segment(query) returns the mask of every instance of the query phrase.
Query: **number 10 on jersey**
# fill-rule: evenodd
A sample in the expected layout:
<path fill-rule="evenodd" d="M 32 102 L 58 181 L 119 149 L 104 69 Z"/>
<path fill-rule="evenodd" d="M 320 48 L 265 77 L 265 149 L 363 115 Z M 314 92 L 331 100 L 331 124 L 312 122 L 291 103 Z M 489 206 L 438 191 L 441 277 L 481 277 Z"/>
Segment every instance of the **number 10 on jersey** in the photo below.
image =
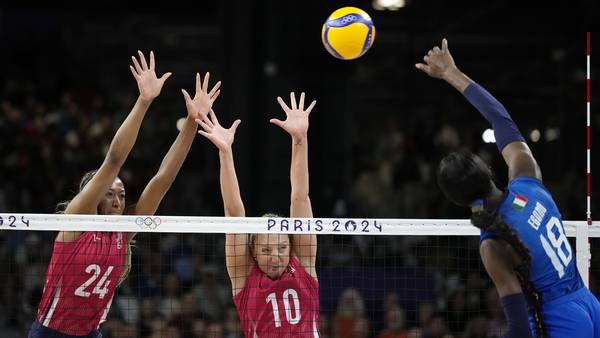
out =
<path fill-rule="evenodd" d="M 282 296 L 285 310 L 285 315 L 287 320 L 290 324 L 294 325 L 299 323 L 301 318 L 300 309 L 300 304 L 298 294 L 295 289 L 288 289 L 284 291 Z M 273 311 L 274 321 L 276 327 L 281 327 L 281 321 L 277 299 L 276 293 L 270 293 L 266 298 L 266 302 L 271 303 Z M 293 304 L 294 308 L 292 312 L 290 301 L 290 297 Z"/>

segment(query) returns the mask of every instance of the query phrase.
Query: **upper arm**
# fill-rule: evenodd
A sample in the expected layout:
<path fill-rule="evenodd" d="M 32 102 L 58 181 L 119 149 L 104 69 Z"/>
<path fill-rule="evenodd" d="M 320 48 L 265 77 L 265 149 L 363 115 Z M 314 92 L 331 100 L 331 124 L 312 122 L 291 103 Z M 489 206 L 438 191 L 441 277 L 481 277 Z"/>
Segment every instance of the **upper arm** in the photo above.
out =
<path fill-rule="evenodd" d="M 311 276 L 316 279 L 317 278 L 316 267 L 317 243 L 317 235 L 309 234 L 311 235 L 292 235 L 292 241 L 293 245 L 292 252 L 298 259 L 301 263 L 303 267 L 307 269 Z"/>
<path fill-rule="evenodd" d="M 521 176 L 533 177 L 542 180 L 542 176 L 541 171 L 530 149 L 526 143 L 521 141 L 516 141 L 508 144 L 502 150 L 502 155 L 509 169 L 509 181 Z"/>
<path fill-rule="evenodd" d="M 159 175 L 155 175 L 150 181 L 143 191 L 136 205 L 135 210 L 135 215 L 153 215 L 157 210 L 160 204 L 166 193 L 171 186 L 173 180 L 167 180 L 163 178 Z"/>
<path fill-rule="evenodd" d="M 228 274 L 230 278 L 232 286 L 232 291 L 234 295 L 241 291 L 244 287 L 252 265 L 253 264 L 248 245 L 248 234 L 226 234 L 225 247 L 226 263 Z"/>
<path fill-rule="evenodd" d="M 97 213 L 97 208 L 102 198 L 106 193 L 116 178 L 118 174 L 122 164 L 108 156 L 96 173 L 85 187 L 74 197 L 65 210 L 65 214 L 93 214 Z"/>
<path fill-rule="evenodd" d="M 486 270 L 493 281 L 501 298 L 508 295 L 521 293 L 522 289 L 519 281 L 514 269 L 514 263 L 511 258 L 514 257 L 514 251 L 509 244 L 502 240 L 490 239 L 485 239 L 480 246 L 480 255 Z"/>
<path fill-rule="evenodd" d="M 142 193 L 137 203 L 130 207 L 130 211 L 126 214 L 143 215 L 154 215 L 156 212 L 164 196 L 170 187 L 172 182 L 165 182 L 160 176 L 156 175 L 150 181 Z M 138 233 L 127 233 L 127 243 L 130 243 Z"/>

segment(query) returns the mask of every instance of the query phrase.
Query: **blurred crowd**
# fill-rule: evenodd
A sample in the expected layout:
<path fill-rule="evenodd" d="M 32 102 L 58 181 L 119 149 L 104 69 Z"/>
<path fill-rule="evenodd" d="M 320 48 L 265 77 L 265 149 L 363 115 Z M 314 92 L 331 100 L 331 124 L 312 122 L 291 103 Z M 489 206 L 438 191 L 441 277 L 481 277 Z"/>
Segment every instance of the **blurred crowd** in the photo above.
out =
<path fill-rule="evenodd" d="M 478 259 L 478 238 L 455 238 L 412 236 L 320 236 L 317 266 L 321 291 L 321 337 L 326 338 L 480 338 L 501 337 L 506 325 L 497 295 Z M 446 116 L 424 103 L 430 96 L 419 95 L 423 107 L 402 107 L 411 112 L 398 113 L 394 102 L 381 112 L 364 114 L 358 104 L 347 141 L 348 157 L 340 166 L 351 170 L 342 174 L 342 187 L 311 188 L 311 196 L 322 217 L 414 218 L 467 218 L 467 212 L 451 205 L 440 193 L 435 180 L 436 164 L 445 153 L 464 147 L 474 150 L 493 167 L 501 183 L 506 169 L 494 145 L 481 143 L 482 119 L 472 124 L 473 116 L 456 118 L 462 109 L 454 107 L 461 96 L 445 88 L 453 98 L 438 96 L 448 108 Z M 98 167 L 116 130 L 135 101 L 135 88 L 125 91 L 122 84 L 109 93 L 90 84 L 75 89 L 49 77 L 40 84 L 29 81 L 19 75 L 5 78 L 0 85 L 0 212 L 26 212 L 51 213 L 58 202 L 71 198 L 83 173 Z M 104 338 L 161 337 L 184 338 L 225 337 L 242 337 L 224 264 L 224 235 L 141 234 L 134 250 L 133 267 L 128 279 L 120 287 L 102 331 Z M 34 319 L 55 234 L 50 232 L 0 232 L 0 337 L 23 337 Z M 160 210 L 169 215 L 222 215 L 218 186 L 217 161 L 191 155 Z M 166 150 L 176 135 L 175 122 L 177 118 L 171 101 L 166 105 L 152 105 L 152 123 L 144 123 L 135 147 L 121 174 L 132 202 L 160 163 L 159 150 Z M 560 141 L 532 147 L 545 173 L 546 184 L 553 193 L 565 219 L 582 219 L 584 204 L 581 164 L 572 163 L 572 145 L 564 136 Z M 385 79 L 384 74 L 363 70 L 358 66 L 356 87 L 378 86 L 376 79 Z M 311 164 L 311 180 L 326 182 L 334 179 L 322 167 Z M 388 58 L 379 63 L 389 75 L 398 68 L 396 59 Z M 325 147 L 315 147 L 310 150 L 337 157 Z M 598 242 L 592 242 L 593 257 L 600 257 Z M 596 271 L 592 270 L 592 291 L 596 291 Z M 497 86 L 511 87 L 510 77 Z M 557 152 L 565 158 L 559 164 L 554 161 Z M 347 96 L 349 106 L 361 100 Z M 50 69 L 41 59 L 39 68 Z M 249 141 L 245 149 L 259 146 Z M 390 81 L 381 81 L 381 85 L 390 88 Z M 538 111 L 545 114 L 550 102 Z M 410 95 L 410 87 L 402 95 Z"/>

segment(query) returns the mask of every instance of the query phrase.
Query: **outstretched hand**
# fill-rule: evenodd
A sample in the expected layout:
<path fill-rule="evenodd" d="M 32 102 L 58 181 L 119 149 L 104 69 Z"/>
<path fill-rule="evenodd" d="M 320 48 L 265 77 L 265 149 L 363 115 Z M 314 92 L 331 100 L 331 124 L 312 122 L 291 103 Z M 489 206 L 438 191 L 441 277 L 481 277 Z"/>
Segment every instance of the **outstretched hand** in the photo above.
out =
<path fill-rule="evenodd" d="M 423 59 L 425 63 L 418 63 L 415 65 L 417 69 L 419 69 L 424 72 L 430 76 L 435 78 L 442 79 L 454 69 L 457 68 L 448 48 L 448 43 L 445 37 L 442 41 L 442 46 L 441 50 L 437 45 L 432 49 L 428 51 L 427 55 L 425 55 Z"/>
<path fill-rule="evenodd" d="M 290 92 L 291 107 L 288 107 L 287 105 L 281 97 L 276 98 L 286 114 L 286 120 L 284 121 L 274 118 L 270 120 L 270 122 L 280 127 L 290 134 L 294 138 L 300 138 L 306 136 L 308 130 L 309 124 L 308 118 L 317 101 L 313 100 L 311 104 L 305 109 L 304 108 L 305 93 L 302 91 L 298 104 L 296 101 L 294 92 Z"/>
<path fill-rule="evenodd" d="M 194 120 L 203 128 L 198 133 L 210 140 L 220 151 L 227 151 L 231 149 L 237 128 L 241 122 L 239 119 L 233 122 L 232 126 L 227 129 L 221 126 L 212 108 L 210 111 L 210 118 L 196 119 Z"/>
<path fill-rule="evenodd" d="M 207 116 L 211 110 L 214 102 L 218 97 L 220 93 L 220 89 L 221 81 L 218 81 L 212 89 L 208 92 L 208 84 L 210 76 L 210 73 L 207 72 L 201 85 L 201 78 L 199 73 L 196 74 L 196 90 L 193 100 L 185 89 L 181 89 L 185 100 L 188 113 L 188 117 L 203 120 L 208 120 Z"/>
<path fill-rule="evenodd" d="M 160 93 L 165 81 L 173 74 L 170 72 L 165 73 L 162 77 L 158 78 L 155 71 L 155 60 L 153 51 L 150 52 L 150 63 L 148 64 L 142 52 L 138 51 L 140 62 L 133 55 L 132 58 L 133 66 L 130 65 L 130 69 L 137 82 L 141 98 L 150 101 L 157 97 Z"/>

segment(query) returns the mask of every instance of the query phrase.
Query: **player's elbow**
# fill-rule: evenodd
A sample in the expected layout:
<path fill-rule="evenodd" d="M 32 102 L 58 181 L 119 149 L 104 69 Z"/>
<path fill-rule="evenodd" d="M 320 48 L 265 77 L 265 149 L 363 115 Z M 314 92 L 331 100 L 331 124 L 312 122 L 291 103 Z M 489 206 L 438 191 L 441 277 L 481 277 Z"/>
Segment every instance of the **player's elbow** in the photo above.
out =
<path fill-rule="evenodd" d="M 225 216 L 232 217 L 244 217 L 245 215 L 245 210 L 243 204 L 233 203 L 235 204 L 225 204 L 224 206 Z"/>
<path fill-rule="evenodd" d="M 151 184 L 165 191 L 167 191 L 172 185 L 174 181 L 175 177 L 175 176 L 164 174 L 166 173 L 158 172 L 152 179 L 150 183 Z"/>
<path fill-rule="evenodd" d="M 105 159 L 104 164 L 105 165 L 113 167 L 121 167 L 125 161 L 126 157 L 127 156 L 124 156 L 118 152 L 112 149 L 109 149 Z"/>
<path fill-rule="evenodd" d="M 291 201 L 295 203 L 309 203 L 310 201 L 308 190 L 304 191 L 302 191 L 292 190 L 291 197 Z"/>

